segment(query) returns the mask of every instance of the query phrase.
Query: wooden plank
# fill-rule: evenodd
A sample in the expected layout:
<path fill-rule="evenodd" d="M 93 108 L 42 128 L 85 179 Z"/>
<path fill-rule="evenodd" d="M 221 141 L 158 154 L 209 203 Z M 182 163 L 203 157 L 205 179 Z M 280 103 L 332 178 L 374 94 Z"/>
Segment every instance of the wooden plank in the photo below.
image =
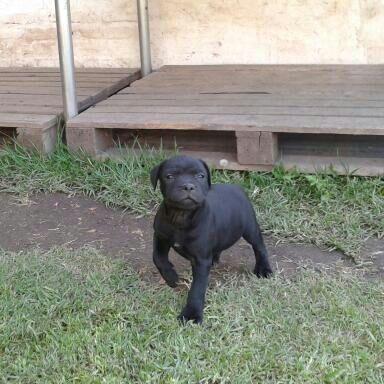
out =
<path fill-rule="evenodd" d="M 5 82 L 1 82 L 1 86 L 5 88 L 5 87 L 11 90 L 15 87 L 22 87 L 24 84 L 26 87 L 38 89 L 39 87 L 61 89 L 61 81 L 36 81 L 35 83 L 29 82 L 20 81 L 20 78 L 19 81 Z M 80 87 L 92 89 L 96 89 L 101 88 L 105 86 L 108 86 L 114 82 L 100 80 L 96 81 L 86 80 L 88 81 L 77 81 L 76 84 L 77 87 Z"/>
<path fill-rule="evenodd" d="M 98 108 L 105 107 L 136 106 L 184 106 L 224 107 L 227 106 L 235 107 L 278 108 L 285 107 L 314 109 L 318 108 L 331 110 L 340 108 L 353 109 L 380 109 L 384 108 L 384 101 L 351 100 L 349 99 L 322 99 L 270 98 L 248 98 L 246 97 L 234 99 L 230 98 L 205 98 L 193 97 L 190 99 L 174 97 L 164 98 L 148 97 L 135 97 L 133 94 L 126 98 L 121 98 L 115 95 L 98 104 Z"/>
<path fill-rule="evenodd" d="M 255 168 L 260 171 L 270 171 L 273 169 L 273 165 L 258 164 L 257 166 L 253 165 L 239 164 L 235 155 L 231 153 L 225 152 L 216 152 L 190 151 L 186 150 L 182 152 L 183 154 L 200 158 L 204 159 L 211 168 L 219 169 L 238 170 L 255 170 Z"/>
<path fill-rule="evenodd" d="M 47 106 L 58 106 L 62 111 L 62 97 L 57 95 L 26 95 L 8 94 L 0 94 L 0 106 L 5 105 L 33 105 L 40 106 L 38 105 Z M 78 102 L 81 107 L 85 104 L 92 104 L 92 96 L 84 95 L 86 96 L 79 97 Z M 15 97 L 19 95 L 21 97 Z"/>
<path fill-rule="evenodd" d="M 47 95 L 61 95 L 62 91 L 62 87 L 50 87 L 42 86 L 40 87 L 23 85 L 19 86 L 9 87 L 5 87 L 0 85 L 0 92 L 3 94 L 18 94 Z M 89 88 L 87 87 L 79 86 L 76 90 L 78 94 L 86 94 L 90 95 L 103 89 L 110 86 L 110 84 L 103 86 L 94 88 L 94 87 Z"/>
<path fill-rule="evenodd" d="M 12 88 L 0 86 L 0 94 L 7 95 L 12 94 L 17 95 L 15 94 L 24 95 L 54 95 L 61 96 L 62 92 L 61 87 L 35 87 L 21 86 Z M 84 88 L 80 87 L 76 89 L 77 97 L 86 97 L 93 94 L 101 88 Z"/>
<path fill-rule="evenodd" d="M 174 150 L 175 148 L 182 149 L 188 148 L 190 150 L 205 150 L 219 152 L 236 152 L 236 141 L 235 132 L 225 131 L 204 131 L 192 130 L 188 131 L 156 130 L 125 130 L 120 129 L 116 130 L 106 130 L 114 133 L 113 136 L 121 145 L 131 147 L 136 147 L 139 141 L 141 148 L 157 148 L 161 146 L 164 149 Z"/>
<path fill-rule="evenodd" d="M 271 84 L 278 84 L 282 85 L 287 84 L 319 85 L 326 84 L 348 84 L 363 85 L 365 80 L 368 84 L 374 80 L 382 82 L 381 73 L 373 74 L 354 74 L 335 72 L 328 73 L 320 72 L 271 72 L 249 71 L 242 71 L 236 72 L 232 71 L 204 72 L 198 72 L 175 73 L 165 73 L 157 72 L 145 77 L 141 83 L 136 86 L 145 85 L 151 83 L 156 84 L 161 82 L 170 84 L 174 83 L 177 84 L 185 81 L 189 81 L 193 84 L 198 85 L 208 81 L 208 84 L 214 84 L 218 82 L 222 84 L 244 84 L 248 81 L 254 84 L 258 83 L 271 82 Z"/>
<path fill-rule="evenodd" d="M 20 79 L 24 81 L 32 81 L 38 79 L 44 80 L 45 81 L 49 80 L 56 81 L 61 81 L 61 76 L 59 72 L 57 73 L 0 73 L 0 81 L 10 81 Z M 120 74 L 106 73 L 102 74 L 98 73 L 76 73 L 76 79 L 83 80 L 91 79 L 94 80 L 100 79 L 113 81 L 117 79 L 117 80 L 125 76 L 128 76 L 133 73 Z"/>
<path fill-rule="evenodd" d="M 384 73 L 384 64 L 215 64 L 211 65 L 164 65 L 157 71 L 162 72 L 176 72 L 177 70 L 184 71 L 217 71 L 230 70 L 234 71 L 241 70 L 254 70 L 261 71 L 259 70 L 272 71 L 309 71 L 311 72 L 315 70 L 330 71 L 340 70 L 347 71 L 364 71 L 362 72 L 381 71 Z"/>
<path fill-rule="evenodd" d="M 241 66 L 235 69 L 226 68 L 226 66 L 220 69 L 204 70 L 184 69 L 180 70 L 176 69 L 172 69 L 168 71 L 162 71 L 162 69 L 149 75 L 157 78 L 174 76 L 174 78 L 191 77 L 204 77 L 210 76 L 215 77 L 224 76 L 230 74 L 235 77 L 239 77 L 244 75 L 251 76 L 257 76 L 270 77 L 275 76 L 283 78 L 297 78 L 301 77 L 304 79 L 312 77 L 325 77 L 331 79 L 337 79 L 341 77 L 348 77 L 352 78 L 357 77 L 380 77 L 384 72 L 384 67 L 376 70 L 368 65 L 367 68 L 361 70 L 345 69 L 338 68 L 332 69 L 326 69 L 318 67 L 309 66 L 302 69 L 289 68 L 289 66 L 281 66 L 275 69 L 274 66 L 263 68 L 258 67 L 244 68 Z"/>
<path fill-rule="evenodd" d="M 58 114 L 62 113 L 62 106 L 47 106 L 37 105 L 39 106 L 33 105 L 22 105 L 18 104 L 16 105 L 0 105 L 0 112 L 3 113 L 18 113 L 27 114 L 25 113 L 34 114 L 42 114 L 47 115 L 54 114 Z"/>
<path fill-rule="evenodd" d="M 0 73 L 56 73 L 60 73 L 59 67 L 0 67 Z M 76 68 L 76 73 L 92 73 L 123 74 L 136 72 L 139 69 L 135 68 L 88 68 L 90 67 L 84 68 L 80 68 Z"/>
<path fill-rule="evenodd" d="M 362 73 L 356 73 L 336 71 L 325 72 L 312 70 L 307 72 L 294 71 L 270 71 L 248 70 L 240 70 L 236 71 L 230 70 L 222 70 L 218 71 L 195 71 L 173 72 L 157 72 L 145 77 L 137 86 L 162 83 L 177 84 L 188 80 L 192 84 L 198 85 L 208 81 L 208 84 L 214 84 L 218 82 L 222 84 L 245 84 L 248 82 L 255 84 L 259 82 L 262 84 L 266 82 L 283 85 L 288 84 L 314 85 L 331 84 L 354 84 L 356 85 L 373 84 L 373 80 L 382 83 L 382 78 L 383 72 L 377 72 L 369 71 Z"/>
<path fill-rule="evenodd" d="M 334 172 L 341 174 L 351 174 L 363 176 L 384 176 L 384 158 L 372 158 L 350 157 L 315 156 L 309 155 L 305 156 L 299 155 L 286 155 L 281 159 L 279 163 L 282 164 L 285 169 L 297 169 L 301 172 L 309 173 L 324 172 L 330 171 L 331 168 L 333 173 Z"/>
<path fill-rule="evenodd" d="M 152 88 L 154 92 L 161 92 L 163 87 L 168 91 L 173 88 L 176 92 L 181 90 L 185 87 L 184 91 L 207 92 L 219 92 L 219 90 L 224 89 L 228 92 L 242 91 L 243 88 L 249 92 L 269 89 L 274 91 L 290 89 L 301 89 L 310 92 L 317 89 L 323 90 L 327 90 L 333 87 L 342 90 L 349 91 L 366 90 L 371 88 L 376 89 L 383 85 L 381 80 L 375 78 L 371 79 L 364 78 L 360 81 L 353 82 L 349 79 L 343 79 L 339 82 L 332 82 L 320 80 L 319 82 L 303 82 L 287 81 L 283 79 L 265 79 L 261 80 L 255 79 L 244 79 L 241 81 L 224 82 L 219 79 L 216 80 L 212 78 L 208 80 L 202 79 L 198 81 L 191 79 L 184 79 L 179 81 L 163 79 L 161 81 L 143 82 L 138 82 L 133 85 L 130 91 L 134 93 L 142 93 L 145 88 Z"/>
<path fill-rule="evenodd" d="M 359 76 L 340 76 L 336 79 L 325 76 L 309 76 L 307 79 L 297 75 L 288 77 L 278 76 L 265 76 L 260 74 L 257 76 L 250 76 L 246 74 L 236 77 L 229 72 L 222 76 L 202 76 L 196 77 L 192 76 L 188 77 L 164 76 L 145 77 L 142 81 L 135 84 L 133 88 L 158 87 L 166 86 L 175 88 L 185 86 L 199 88 L 226 86 L 239 87 L 245 86 L 260 87 L 274 86 L 278 87 L 297 86 L 313 87 L 338 86 L 342 86 L 352 88 L 356 88 L 370 86 L 375 87 L 383 84 L 383 79 L 379 76 L 375 77 Z M 231 80 L 226 80 L 227 77 Z"/>
<path fill-rule="evenodd" d="M 290 96 L 294 95 L 296 97 L 299 95 L 307 97 L 313 97 L 317 95 L 332 97 L 336 96 L 340 97 L 357 96 L 378 96 L 383 97 L 384 91 L 380 86 L 376 87 L 370 86 L 362 87 L 364 86 L 355 87 L 351 86 L 347 87 L 328 85 L 307 87 L 299 86 L 265 86 L 259 85 L 253 86 L 249 85 L 231 86 L 202 86 L 194 87 L 186 82 L 179 87 L 163 85 L 157 86 L 154 84 L 148 87 L 131 87 L 125 91 L 125 93 L 140 94 L 157 94 L 182 93 L 187 90 L 191 93 L 214 95 L 218 94 L 261 95 L 265 94 L 282 95 Z"/>
<path fill-rule="evenodd" d="M 124 105 L 107 105 L 101 104 L 91 111 L 94 113 L 156 113 L 179 114 L 234 115 L 266 115 L 289 116 L 332 116 L 371 117 L 384 118 L 384 104 L 382 108 L 341 108 L 315 107 L 308 108 L 292 106 L 283 107 L 235 106 L 230 105 L 224 106 L 194 106 L 186 105 L 180 106 L 168 105 L 160 106 L 156 105 L 142 106 L 133 106 L 128 103 Z"/>
<path fill-rule="evenodd" d="M 87 98 L 80 101 L 79 104 L 79 112 L 80 112 L 101 101 L 105 99 L 111 95 L 130 85 L 134 81 L 140 78 L 141 74 L 139 70 L 129 76 L 123 77 L 119 81 L 114 83 L 107 87 L 104 87 L 103 89 Z"/>
<path fill-rule="evenodd" d="M 310 95 L 306 94 L 302 95 L 292 94 L 287 93 L 286 95 L 282 94 L 248 93 L 243 92 L 231 93 L 204 93 L 196 91 L 189 92 L 187 89 L 183 91 L 165 92 L 151 92 L 135 93 L 130 87 L 121 91 L 112 97 L 116 100 L 128 100 L 132 99 L 141 100 L 213 100 L 242 100 L 255 101 L 260 100 L 264 101 L 283 100 L 287 100 L 295 102 L 295 100 L 328 101 L 333 101 L 337 102 L 342 101 L 362 101 L 360 102 L 371 101 L 384 102 L 384 98 L 378 98 L 373 95 L 363 96 L 365 95 L 341 95 L 337 96 L 333 95 Z"/>
<path fill-rule="evenodd" d="M 190 79 L 186 79 L 178 82 L 174 81 L 155 81 L 143 83 L 136 82 L 129 91 L 133 93 L 141 93 L 148 92 L 151 88 L 153 93 L 157 92 L 182 91 L 188 90 L 189 92 L 194 91 L 200 93 L 232 93 L 241 92 L 246 93 L 259 92 L 284 92 L 291 89 L 297 91 L 310 93 L 316 91 L 339 91 L 349 92 L 366 91 L 372 89 L 376 91 L 380 90 L 381 82 L 374 79 L 370 81 L 364 80 L 363 84 L 354 84 L 348 81 L 337 83 L 330 83 L 322 82 L 318 84 L 314 83 L 300 83 L 281 81 L 254 81 L 250 79 L 237 82 L 225 83 L 221 81 L 204 81 L 198 82 Z"/>
<path fill-rule="evenodd" d="M 193 84 L 187 80 L 179 84 L 172 84 L 154 83 L 137 85 L 139 82 L 134 83 L 131 88 L 125 93 L 138 94 L 151 93 L 155 94 L 162 93 L 166 94 L 172 92 L 179 93 L 214 94 L 273 94 L 286 93 L 290 91 L 301 94 L 305 93 L 309 95 L 319 93 L 327 92 L 330 94 L 354 94 L 360 92 L 374 91 L 375 93 L 379 93 L 382 85 L 378 81 L 374 84 L 365 83 L 361 85 L 357 84 L 351 84 L 347 86 L 342 84 L 289 84 L 255 82 L 255 85 L 251 82 L 235 84 L 210 84 L 206 82 L 203 84 Z"/>
<path fill-rule="evenodd" d="M 105 130 L 99 130 L 92 128 L 88 128 L 84 129 L 75 129 L 66 130 L 66 135 L 67 143 L 71 150 L 76 151 L 83 150 L 92 155 L 95 155 L 101 151 L 104 151 L 113 146 L 112 132 Z"/>
<path fill-rule="evenodd" d="M 57 115 L 42 115 L 44 114 L 38 115 L 17 113 L 0 113 L 0 126 L 4 127 L 27 128 L 42 128 L 42 129 L 51 127 L 57 123 Z"/>
<path fill-rule="evenodd" d="M 53 126 L 39 129 L 31 129 L 30 127 L 24 128 L 17 128 L 17 135 L 16 139 L 19 144 L 25 147 L 38 150 L 46 154 L 51 153 L 54 149 L 57 141 L 58 131 L 58 127 L 56 122 Z"/>
<path fill-rule="evenodd" d="M 11 87 L 0 85 L 0 90 L 2 94 L 13 94 L 18 95 L 16 94 L 23 95 L 23 94 L 30 95 L 40 95 L 38 94 L 45 95 L 43 94 L 50 95 L 61 95 L 61 87 L 47 87 L 43 86 L 41 87 L 24 85 L 20 84 L 12 87 Z"/>
<path fill-rule="evenodd" d="M 380 176 L 384 175 L 384 159 L 345 158 L 327 157 L 312 157 L 294 156 L 290 155 L 285 158 L 281 159 L 279 163 L 286 169 L 296 169 L 303 173 L 328 172 L 346 174 L 353 172 L 353 174 L 363 176 Z M 271 171 L 274 167 L 270 165 L 254 165 L 238 164 L 236 154 L 229 152 L 195 151 L 181 150 L 180 153 L 205 160 L 211 168 L 220 169 L 256 171 Z M 110 147 L 103 153 L 97 154 L 100 159 L 111 158 L 117 161 L 124 158 L 131 152 L 136 152 L 128 148 L 118 148 Z M 332 165 L 332 171 L 329 169 Z"/>
<path fill-rule="evenodd" d="M 382 82 L 382 66 L 375 76 L 370 76 L 376 71 L 369 71 L 370 67 L 364 67 L 365 70 L 357 72 L 348 67 L 344 67 L 344 71 L 338 67 L 331 67 L 332 71 L 327 71 L 322 67 L 318 67 L 317 71 L 311 66 L 309 71 L 297 71 L 295 66 L 289 67 L 285 66 L 282 70 L 271 71 L 270 69 L 258 71 L 256 67 L 246 70 L 242 67 L 237 67 L 234 71 L 232 66 L 216 71 L 192 71 L 161 72 L 151 75 L 134 84 L 123 93 L 149 93 L 153 95 L 159 92 L 164 93 L 170 93 L 185 92 L 185 90 L 215 95 L 221 93 L 237 94 L 258 93 L 269 93 L 283 97 L 292 97 L 292 95 L 308 98 L 320 97 L 325 98 L 373 98 L 383 101 L 384 97 Z M 238 72 L 238 68 L 243 69 Z"/>
<path fill-rule="evenodd" d="M 375 78 L 369 79 L 365 78 L 353 81 L 348 78 L 337 81 L 328 81 L 321 79 L 318 81 L 304 82 L 275 78 L 271 79 L 264 78 L 260 79 L 243 78 L 239 81 L 235 79 L 226 82 L 221 79 L 216 79 L 212 78 L 206 79 L 203 78 L 198 80 L 188 78 L 177 81 L 174 79 L 159 79 L 155 81 L 143 80 L 135 83 L 130 91 L 134 93 L 139 93 L 148 88 L 153 88 L 153 92 L 161 92 L 164 87 L 167 91 L 171 89 L 182 91 L 181 88 L 185 87 L 184 91 L 206 92 L 211 91 L 218 91 L 221 89 L 226 89 L 234 92 L 237 88 L 240 92 L 243 88 L 249 92 L 263 89 L 276 91 L 290 89 L 301 89 L 310 92 L 317 89 L 323 90 L 327 90 L 333 87 L 342 90 L 348 90 L 355 91 L 360 89 L 364 90 L 372 88 L 376 89 L 383 85 L 381 79 Z"/>
<path fill-rule="evenodd" d="M 354 135 L 317 134 L 299 134 L 283 133 L 279 135 L 279 147 L 284 154 L 300 155 L 323 156 L 361 157 L 380 157 L 384 158 L 384 136 Z"/>
<path fill-rule="evenodd" d="M 20 82 L 7 93 L 6 87 L 0 86 L 0 105 L 4 104 L 8 105 L 12 104 L 25 103 L 36 105 L 40 104 L 47 105 L 62 105 L 61 90 L 61 85 L 54 87 L 44 87 L 40 86 L 28 87 L 24 83 Z M 84 88 L 80 86 L 77 90 L 77 92 L 80 108 L 83 109 L 100 101 L 112 94 L 129 85 L 133 81 L 140 77 L 140 71 L 136 71 L 130 75 L 122 77 L 120 76 L 118 80 L 96 88 Z"/>
<path fill-rule="evenodd" d="M 237 159 L 240 164 L 254 165 L 258 164 L 269 165 L 273 165 L 277 159 L 278 151 L 278 139 L 277 134 L 269 132 L 246 132 L 236 131 L 237 147 Z"/>
<path fill-rule="evenodd" d="M 237 170 L 248 170 L 271 171 L 274 167 L 270 165 L 258 165 L 257 167 L 253 166 L 245 165 L 240 165 L 237 161 L 236 154 L 231 152 L 219 152 L 205 151 L 189 150 L 181 149 L 180 152 L 182 154 L 199 158 L 203 159 L 207 163 L 210 168 L 220 169 Z M 117 161 L 125 157 L 129 153 L 135 152 L 139 154 L 142 151 L 129 148 L 117 148 L 111 147 L 107 149 L 102 153 L 99 153 L 97 157 L 101 159 L 111 158 Z M 174 152 L 170 152 L 171 155 Z"/>
<path fill-rule="evenodd" d="M 217 90 L 203 91 L 191 90 L 190 94 L 201 95 L 199 96 L 206 95 L 207 97 L 226 96 L 227 98 L 236 97 L 268 96 L 268 95 L 276 97 L 285 98 L 295 97 L 296 98 L 304 98 L 343 99 L 347 98 L 354 99 L 363 99 L 384 101 L 384 91 L 366 90 L 360 90 L 355 92 L 339 90 L 336 89 L 328 90 L 315 89 L 311 92 L 301 89 L 296 90 L 292 89 L 280 89 L 282 88 L 274 90 L 248 90 L 244 89 L 230 90 Z M 157 92 L 149 88 L 143 88 L 138 92 L 133 92 L 130 86 L 124 93 L 137 95 L 141 94 L 155 97 L 162 95 L 169 98 L 171 94 L 183 97 L 183 90 L 167 89 L 162 89 L 161 92 Z"/>
<path fill-rule="evenodd" d="M 58 117 L 62 112 L 61 81 L 59 71 L 53 69 L 43 73 L 41 69 L 23 70 L 11 70 L 5 69 L 0 75 L 0 127 L 7 129 L 14 128 L 17 132 L 17 140 L 23 146 L 36 148 L 46 153 L 51 152 L 55 145 L 57 138 L 57 125 Z M 127 86 L 133 81 L 139 78 L 140 72 L 136 70 L 127 74 L 124 70 L 124 75 L 118 71 L 114 74 L 109 71 L 84 72 L 77 75 L 77 92 L 80 111 L 89 106 L 100 101 Z M 90 130 L 97 133 L 95 142 L 99 143 L 99 132 Z M 104 132 L 109 136 L 109 131 Z"/>
<path fill-rule="evenodd" d="M 3 94 L 0 94 L 0 105 L 37 105 L 54 106 L 58 106 L 62 108 L 62 97 L 53 95 L 15 95 L 11 94 L 7 95 Z"/>
<path fill-rule="evenodd" d="M 103 128 L 144 129 L 190 129 L 213 130 L 256 131 L 281 132 L 312 133 L 362 134 L 384 135 L 384 119 L 365 117 L 352 117 L 354 118 L 319 116 L 291 116 L 288 120 L 286 116 L 252 115 L 232 115 L 178 114 L 141 113 L 137 114 L 121 113 L 94 113 L 90 110 L 70 120 L 68 126 L 74 128 L 88 127 Z"/>
<path fill-rule="evenodd" d="M 186 66 L 180 69 L 171 66 L 168 70 L 164 70 L 165 66 L 154 72 L 148 76 L 164 77 L 171 76 L 179 77 L 186 76 L 205 76 L 209 75 L 218 77 L 230 73 L 236 76 L 247 74 L 251 76 L 260 76 L 258 75 L 268 76 L 272 75 L 290 77 L 300 76 L 304 78 L 309 75 L 320 76 L 325 76 L 336 79 L 341 76 L 377 76 L 384 73 L 384 66 L 380 64 L 380 68 L 376 68 L 375 66 L 367 65 L 363 68 L 357 69 L 352 65 L 329 67 L 325 65 L 316 66 L 314 65 L 305 65 L 300 68 L 295 66 L 283 65 L 267 65 L 263 66 L 253 65 L 255 66 L 239 65 L 234 68 L 224 65 L 219 65 L 209 69 L 195 69 L 199 66 L 193 66 L 189 68 Z"/>

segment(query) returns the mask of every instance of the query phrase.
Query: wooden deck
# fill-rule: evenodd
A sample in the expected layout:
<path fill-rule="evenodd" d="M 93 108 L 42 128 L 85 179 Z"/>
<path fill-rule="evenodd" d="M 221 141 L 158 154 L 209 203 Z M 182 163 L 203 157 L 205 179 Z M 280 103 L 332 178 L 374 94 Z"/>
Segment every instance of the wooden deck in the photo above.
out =
<path fill-rule="evenodd" d="M 53 149 L 56 142 L 59 117 L 63 112 L 63 104 L 61 92 L 61 82 L 59 70 L 54 68 L 0 68 L 0 143 L 8 138 L 16 138 L 23 145 L 36 147 L 45 152 L 49 152 Z M 139 79 L 139 71 L 134 69 L 78 69 L 76 74 L 78 103 L 80 112 L 94 104 L 103 100 L 127 86 L 133 81 Z"/>
<path fill-rule="evenodd" d="M 137 138 L 144 144 L 174 148 L 176 143 L 182 152 L 202 157 L 217 168 L 270 170 L 274 165 L 281 163 L 288 168 L 295 167 L 310 172 L 331 166 L 341 173 L 353 172 L 363 175 L 384 174 L 384 65 L 280 65 L 231 65 L 227 66 L 165 66 L 70 120 L 67 129 L 68 144 L 74 149 L 81 147 L 95 155 L 112 156 L 117 152 L 116 142 L 131 145 Z"/>

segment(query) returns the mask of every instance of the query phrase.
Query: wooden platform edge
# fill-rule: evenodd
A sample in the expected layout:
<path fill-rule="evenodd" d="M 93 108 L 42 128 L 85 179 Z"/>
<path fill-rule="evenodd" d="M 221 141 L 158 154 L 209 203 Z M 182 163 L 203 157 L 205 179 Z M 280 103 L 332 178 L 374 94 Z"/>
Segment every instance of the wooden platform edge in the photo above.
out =
<path fill-rule="evenodd" d="M 13 136 L 18 144 L 28 148 L 36 149 L 44 153 L 49 153 L 53 151 L 59 138 L 60 123 L 63 114 L 62 107 L 57 106 L 57 111 L 51 110 L 43 106 L 43 111 L 49 111 L 49 113 L 39 113 L 39 104 L 37 103 L 33 108 L 33 112 L 24 108 L 21 102 L 20 107 L 21 113 L 14 108 L 6 112 L 0 112 L 0 132 L 7 136 L 9 129 L 13 130 Z M 116 81 L 111 81 L 110 85 L 102 87 L 100 91 L 78 102 L 80 113 L 86 109 L 106 99 L 112 95 L 127 87 L 135 81 L 141 78 L 141 73 L 139 69 L 131 70 L 133 69 L 126 70 L 122 69 L 116 72 L 121 76 L 116 77 Z M 23 68 L 18 70 L 0 68 L 0 74 L 2 70 L 8 73 L 17 73 L 30 70 L 33 73 L 39 73 L 44 70 L 41 68 L 27 69 Z M 101 75 L 108 74 L 108 70 L 96 70 Z M 86 68 L 79 73 L 87 73 Z M 52 69 L 52 73 L 56 73 L 57 70 Z"/>
<path fill-rule="evenodd" d="M 59 120 L 58 118 L 57 120 L 52 126 L 43 128 L 17 128 L 16 131 L 17 133 L 16 142 L 20 145 L 26 148 L 35 149 L 45 154 L 48 154 L 53 152 L 55 148 L 60 134 L 61 136 Z"/>
<path fill-rule="evenodd" d="M 296 169 L 305 173 L 329 172 L 341 174 L 352 174 L 362 176 L 384 176 L 384 157 L 378 157 L 322 155 L 317 155 L 310 153 L 295 155 L 284 153 L 278 146 L 278 134 L 267 132 L 236 133 L 236 147 L 233 152 L 227 152 L 204 149 L 206 150 L 182 148 L 181 153 L 204 159 L 212 168 L 247 171 L 270 171 L 276 166 L 281 166 L 286 169 Z M 71 151 L 83 150 L 93 157 L 100 159 L 112 158 L 117 159 L 126 155 L 126 151 L 133 150 L 121 147 L 115 142 L 116 138 L 111 129 L 84 128 L 74 128 L 67 130 L 67 142 Z M 146 144 L 142 142 L 140 148 L 146 148 Z M 175 152 L 170 149 L 170 154 Z"/>
<path fill-rule="evenodd" d="M 234 116 L 225 119 L 220 117 L 217 121 L 201 121 L 200 116 L 193 116 L 193 119 L 188 116 L 182 115 L 164 115 L 160 116 L 155 114 L 137 114 L 137 116 L 131 116 L 134 114 L 110 114 L 85 112 L 69 120 L 67 126 L 69 128 L 80 128 L 85 129 L 90 127 L 100 129 L 131 129 L 154 130 L 164 129 L 175 130 L 228 131 L 232 131 L 236 132 L 241 131 L 245 132 L 262 131 L 276 133 L 298 133 L 329 134 L 352 135 L 373 135 L 384 136 L 384 126 L 378 125 L 376 121 L 369 121 L 369 119 L 365 119 L 367 125 L 362 129 L 354 127 L 331 125 L 333 123 L 325 124 L 325 117 L 322 125 L 316 125 L 314 121 L 311 126 L 303 126 L 293 124 L 293 120 L 286 124 L 274 125 L 264 119 L 258 123 L 251 122 L 248 124 L 234 124 Z M 368 126 L 369 122 L 373 124 Z"/>
<path fill-rule="evenodd" d="M 278 159 L 274 165 L 265 165 L 261 164 L 253 165 L 240 164 L 237 160 L 236 155 L 232 153 L 222 152 L 187 151 L 179 152 L 182 154 L 202 159 L 213 169 L 240 171 L 271 172 L 275 167 L 280 166 L 287 170 L 296 170 L 303 173 L 313 174 L 314 173 L 324 173 L 344 175 L 348 175 L 352 174 L 358 176 L 371 177 L 384 176 L 384 159 L 380 158 L 365 159 L 357 158 L 345 158 L 312 156 L 293 156 L 291 155 Z M 99 160 L 113 159 L 115 161 L 122 161 L 133 153 L 137 155 L 144 151 L 124 148 L 115 148 L 111 147 L 103 151 L 98 152 L 94 157 Z M 174 151 L 168 151 L 170 156 L 174 155 Z"/>

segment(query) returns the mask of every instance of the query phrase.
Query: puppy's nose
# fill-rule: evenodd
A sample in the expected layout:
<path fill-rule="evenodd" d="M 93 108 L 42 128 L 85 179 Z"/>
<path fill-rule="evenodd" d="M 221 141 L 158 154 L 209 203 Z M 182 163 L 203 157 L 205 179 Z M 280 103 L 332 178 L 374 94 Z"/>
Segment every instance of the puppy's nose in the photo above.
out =
<path fill-rule="evenodd" d="M 195 185 L 191 183 L 188 183 L 183 185 L 183 189 L 187 191 L 191 191 L 195 190 Z"/>

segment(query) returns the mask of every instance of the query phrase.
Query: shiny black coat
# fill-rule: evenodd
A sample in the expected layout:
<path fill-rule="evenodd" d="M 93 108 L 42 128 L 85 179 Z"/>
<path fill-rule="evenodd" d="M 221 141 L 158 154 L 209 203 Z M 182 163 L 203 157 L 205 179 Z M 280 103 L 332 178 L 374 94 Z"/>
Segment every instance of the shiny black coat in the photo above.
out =
<path fill-rule="evenodd" d="M 205 163 L 200 160 L 184 156 L 177 156 L 162 163 L 151 171 L 151 181 L 155 188 L 159 180 L 164 200 L 159 208 L 154 223 L 153 260 L 159 271 L 169 286 L 176 287 L 178 280 L 177 274 L 168 258 L 168 254 L 171 247 L 178 253 L 190 261 L 192 266 L 193 278 L 192 285 L 188 295 L 187 303 L 179 318 L 183 321 L 191 320 L 198 323 L 202 321 L 204 303 L 210 269 L 213 264 L 218 261 L 222 251 L 230 247 L 242 237 L 251 244 L 256 258 L 255 274 L 260 277 L 267 277 L 272 273 L 262 235 L 252 205 L 245 193 L 239 186 L 223 184 L 211 185 L 209 169 Z"/>

